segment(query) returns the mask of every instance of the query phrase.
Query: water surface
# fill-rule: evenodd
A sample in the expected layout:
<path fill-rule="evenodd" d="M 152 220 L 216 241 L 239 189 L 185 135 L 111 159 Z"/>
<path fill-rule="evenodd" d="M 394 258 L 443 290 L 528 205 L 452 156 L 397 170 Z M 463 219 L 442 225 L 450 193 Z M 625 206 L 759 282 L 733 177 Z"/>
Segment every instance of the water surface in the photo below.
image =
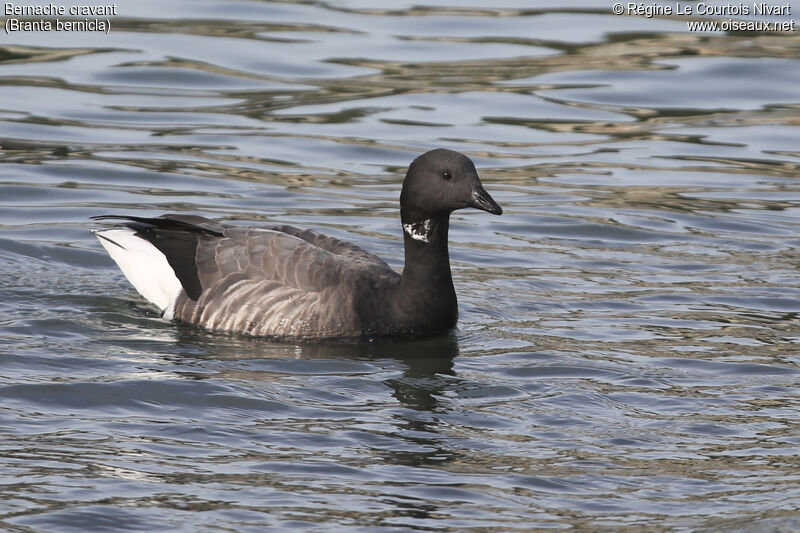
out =
<path fill-rule="evenodd" d="M 800 42 L 794 33 L 689 33 L 684 19 L 614 16 L 607 1 L 535 2 L 508 0 L 495 9 L 482 2 L 282 2 L 121 2 L 110 33 L 14 33 L 0 41 L 0 315 L 0 527 L 12 531 L 412 531 L 792 531 L 798 529 L 800 238 Z M 397 201 L 404 168 L 418 154 L 437 145 L 468 152 L 505 215 L 459 211 L 451 223 L 451 258 L 461 312 L 459 331 L 440 340 L 382 345 L 293 345 L 212 334 L 163 321 L 130 287 L 90 233 L 89 215 L 187 212 L 239 223 L 288 222 L 356 241 L 400 269 L 403 256 Z"/>

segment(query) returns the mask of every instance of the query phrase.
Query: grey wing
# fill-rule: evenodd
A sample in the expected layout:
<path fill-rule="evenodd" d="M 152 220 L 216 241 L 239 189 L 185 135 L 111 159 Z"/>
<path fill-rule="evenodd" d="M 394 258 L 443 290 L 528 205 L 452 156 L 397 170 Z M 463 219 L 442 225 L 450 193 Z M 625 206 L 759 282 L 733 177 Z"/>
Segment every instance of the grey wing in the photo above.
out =
<path fill-rule="evenodd" d="M 225 227 L 222 238 L 210 235 L 201 237 L 198 241 L 196 259 L 198 274 L 203 290 L 197 302 L 184 297 L 177 302 L 175 316 L 213 330 L 241 332 L 261 336 L 288 337 L 319 337 L 342 335 L 343 319 L 351 314 L 352 301 L 348 301 L 349 290 L 341 290 L 342 273 L 348 266 L 338 256 L 305 240 L 283 232 L 267 229 Z M 338 297 L 330 297 L 337 290 L 342 294 Z"/>
<path fill-rule="evenodd" d="M 316 232 L 312 230 L 287 225 L 273 226 L 271 229 L 297 237 L 306 241 L 315 246 L 323 249 L 351 261 L 357 261 L 374 264 L 387 268 L 391 268 L 385 261 L 376 255 L 368 252 L 351 242 L 345 241 Z"/>

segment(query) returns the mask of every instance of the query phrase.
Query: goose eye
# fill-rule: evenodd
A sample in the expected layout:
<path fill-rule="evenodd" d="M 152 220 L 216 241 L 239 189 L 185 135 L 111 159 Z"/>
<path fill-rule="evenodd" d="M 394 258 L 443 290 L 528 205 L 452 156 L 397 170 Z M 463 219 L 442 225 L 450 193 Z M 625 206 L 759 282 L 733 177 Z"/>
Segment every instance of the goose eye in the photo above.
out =
<path fill-rule="evenodd" d="M 450 171 L 448 170 L 444 170 L 441 175 L 442 175 L 443 178 L 448 180 L 452 178 Z"/>

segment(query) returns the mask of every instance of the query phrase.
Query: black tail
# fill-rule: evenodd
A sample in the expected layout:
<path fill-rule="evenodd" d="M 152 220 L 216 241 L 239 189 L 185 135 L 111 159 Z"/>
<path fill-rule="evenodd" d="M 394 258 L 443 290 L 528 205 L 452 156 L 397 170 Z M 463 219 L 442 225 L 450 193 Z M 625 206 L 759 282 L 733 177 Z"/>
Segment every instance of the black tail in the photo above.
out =
<path fill-rule="evenodd" d="M 223 237 L 224 226 L 203 217 L 188 215 L 164 215 L 153 218 L 130 216 L 102 215 L 90 217 L 94 220 L 123 220 L 125 226 L 134 230 L 137 236 L 148 241 L 164 254 L 168 262 L 190 299 L 197 301 L 203 289 L 199 279 L 196 257 L 199 238 Z"/>

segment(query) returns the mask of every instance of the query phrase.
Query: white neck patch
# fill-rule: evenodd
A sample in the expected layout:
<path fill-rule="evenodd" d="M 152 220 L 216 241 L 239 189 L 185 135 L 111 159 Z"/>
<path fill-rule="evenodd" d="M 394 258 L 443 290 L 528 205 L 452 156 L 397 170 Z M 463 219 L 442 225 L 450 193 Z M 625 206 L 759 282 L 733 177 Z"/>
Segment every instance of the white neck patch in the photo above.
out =
<path fill-rule="evenodd" d="M 431 237 L 432 223 L 432 219 L 424 219 L 424 220 L 417 222 L 405 224 L 402 225 L 404 230 L 412 239 L 427 243 L 430 243 Z"/>

